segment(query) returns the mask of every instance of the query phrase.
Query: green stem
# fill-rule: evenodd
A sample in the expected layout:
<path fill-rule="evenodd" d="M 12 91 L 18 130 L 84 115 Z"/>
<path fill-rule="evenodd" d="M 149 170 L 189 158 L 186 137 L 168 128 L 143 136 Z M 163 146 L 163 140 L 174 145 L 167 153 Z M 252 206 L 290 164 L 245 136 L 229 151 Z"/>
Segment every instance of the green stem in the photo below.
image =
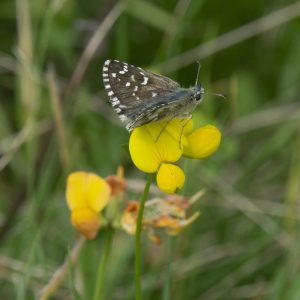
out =
<path fill-rule="evenodd" d="M 135 254 L 135 299 L 137 300 L 141 300 L 141 247 L 141 240 L 142 222 L 144 210 L 145 202 L 148 196 L 150 186 L 153 178 L 153 174 L 148 174 L 147 182 L 146 183 L 143 194 L 141 198 L 139 208 L 136 227 L 136 231 Z"/>
<path fill-rule="evenodd" d="M 107 236 L 106 238 L 104 251 L 101 257 L 101 259 L 98 267 L 96 283 L 96 287 L 94 293 L 94 300 L 101 300 L 104 295 L 103 292 L 103 288 L 104 278 L 106 273 L 106 269 L 109 256 L 111 249 L 113 233 L 114 232 L 113 228 L 109 227 L 107 231 Z"/>
<path fill-rule="evenodd" d="M 162 300 L 167 300 L 171 299 L 170 296 L 171 287 L 172 279 L 172 264 L 175 252 L 176 243 L 177 239 L 177 236 L 170 236 L 168 242 L 169 247 L 168 252 L 168 260 L 167 265 L 166 276 L 163 293 L 162 296 Z"/>
<path fill-rule="evenodd" d="M 168 243 L 169 241 L 168 257 L 166 274 L 163 292 L 162 295 L 162 300 L 169 300 L 171 299 L 171 295 L 172 275 L 173 275 L 172 264 L 175 254 L 176 243 L 177 241 L 177 236 L 171 236 L 170 235 Z M 185 174 L 189 173 L 188 172 L 189 164 L 189 160 L 185 158 L 183 168 Z M 185 196 L 186 187 L 186 183 L 180 193 L 180 194 Z"/>

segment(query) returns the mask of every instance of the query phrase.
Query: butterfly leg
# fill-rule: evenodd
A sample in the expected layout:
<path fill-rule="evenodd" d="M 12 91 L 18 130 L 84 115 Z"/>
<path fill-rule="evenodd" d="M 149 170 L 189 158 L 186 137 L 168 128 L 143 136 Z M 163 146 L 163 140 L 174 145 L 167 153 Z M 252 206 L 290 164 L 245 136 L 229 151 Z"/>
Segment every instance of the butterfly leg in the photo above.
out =
<path fill-rule="evenodd" d="M 163 126 L 158 135 L 155 141 L 157 143 L 159 139 L 159 138 L 163 132 L 170 123 L 175 117 L 176 116 L 173 116 L 169 118 Z"/>
<path fill-rule="evenodd" d="M 187 116 L 187 120 L 185 122 L 182 127 L 179 141 L 179 146 L 181 150 L 182 148 L 182 138 L 185 126 L 187 125 L 192 118 L 192 115 L 191 114 Z"/>

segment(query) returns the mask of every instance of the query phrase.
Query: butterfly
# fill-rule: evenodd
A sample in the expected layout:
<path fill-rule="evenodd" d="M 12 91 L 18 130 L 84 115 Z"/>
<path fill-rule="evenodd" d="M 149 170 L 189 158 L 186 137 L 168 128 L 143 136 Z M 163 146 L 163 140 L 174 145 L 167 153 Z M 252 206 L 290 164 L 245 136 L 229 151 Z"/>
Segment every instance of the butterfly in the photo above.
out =
<path fill-rule="evenodd" d="M 202 101 L 204 93 L 204 88 L 196 82 L 195 86 L 188 88 L 181 87 L 178 83 L 167 77 L 150 72 L 138 67 L 116 60 L 106 60 L 104 63 L 102 76 L 105 89 L 110 99 L 110 103 L 129 132 L 135 128 L 149 123 L 166 119 L 171 120 L 177 117 L 186 118 L 190 118 L 193 111 L 198 104 Z"/>

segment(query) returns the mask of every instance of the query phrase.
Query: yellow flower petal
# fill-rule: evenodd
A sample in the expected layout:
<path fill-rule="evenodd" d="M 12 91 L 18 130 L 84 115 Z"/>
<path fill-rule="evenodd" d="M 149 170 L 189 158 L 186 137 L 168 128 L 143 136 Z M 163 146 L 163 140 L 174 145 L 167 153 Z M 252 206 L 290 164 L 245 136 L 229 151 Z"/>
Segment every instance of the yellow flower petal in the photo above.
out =
<path fill-rule="evenodd" d="M 189 119 L 187 122 L 187 119 L 183 119 L 185 120 L 184 123 L 184 127 L 185 125 L 183 132 L 183 133 L 185 136 L 191 133 L 193 129 L 193 119 Z"/>
<path fill-rule="evenodd" d="M 209 156 L 215 152 L 219 146 L 221 141 L 221 133 L 218 128 L 212 125 L 207 125 L 197 129 L 189 135 L 187 137 L 188 142 L 188 146 L 184 148 L 183 155 L 192 158 L 205 158 Z"/>
<path fill-rule="evenodd" d="M 71 210 L 76 210 L 89 209 L 97 213 L 101 211 L 107 204 L 109 200 L 111 194 L 111 190 L 109 186 L 105 180 L 95 174 L 91 173 L 81 172 L 74 172 L 69 175 L 67 181 L 67 185 L 66 194 L 67 202 Z"/>
<path fill-rule="evenodd" d="M 71 217 L 71 222 L 72 224 L 76 229 L 78 231 L 87 239 L 90 240 L 95 238 L 97 234 L 101 224 L 98 214 L 88 209 L 82 209 L 80 210 L 76 210 L 72 212 Z"/>
<path fill-rule="evenodd" d="M 147 173 L 152 173 L 156 171 L 160 163 L 160 158 L 157 153 L 157 149 L 155 144 L 153 141 L 151 136 L 148 131 L 146 127 L 142 126 L 134 129 L 130 137 L 129 144 L 129 149 L 132 160 L 136 167 L 143 171 Z"/>
<path fill-rule="evenodd" d="M 175 119 L 171 121 L 166 120 L 150 123 L 134 129 L 130 137 L 129 144 L 129 150 L 134 164 L 141 170 L 147 173 L 152 173 L 157 171 L 162 162 L 176 162 L 181 156 L 183 151 L 183 147 L 181 147 L 179 141 L 181 136 L 183 146 L 187 145 L 187 141 L 185 136 L 182 132 L 182 128 L 185 122 L 179 119 Z M 190 122 L 187 129 L 190 129 Z"/>
<path fill-rule="evenodd" d="M 167 164 L 163 163 L 159 169 L 157 174 L 157 178 L 156 178 L 158 186 L 161 190 L 167 193 L 175 193 L 178 188 L 182 188 L 183 185 L 185 180 L 185 176 L 183 171 L 177 166 L 172 164 Z"/>
<path fill-rule="evenodd" d="M 164 120 L 159 122 L 153 123 L 151 124 L 159 124 L 159 128 L 158 126 L 159 131 L 155 133 L 155 137 L 160 133 L 161 129 L 165 127 L 166 134 L 168 134 L 170 138 L 171 136 L 176 142 L 178 147 L 180 148 L 183 146 L 187 146 L 187 141 L 185 136 L 191 133 L 193 129 L 193 120 L 188 118 L 175 118 L 170 121 L 168 120 Z M 167 122 L 167 127 L 166 125 Z"/>

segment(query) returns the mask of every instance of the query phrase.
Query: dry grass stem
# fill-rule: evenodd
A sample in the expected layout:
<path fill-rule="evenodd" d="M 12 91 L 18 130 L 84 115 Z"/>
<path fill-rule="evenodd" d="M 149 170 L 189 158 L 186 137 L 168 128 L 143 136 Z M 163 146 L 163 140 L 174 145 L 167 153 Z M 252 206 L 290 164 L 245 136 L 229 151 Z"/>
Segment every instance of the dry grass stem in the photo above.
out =
<path fill-rule="evenodd" d="M 82 54 L 77 65 L 66 90 L 67 96 L 75 87 L 79 85 L 90 62 L 105 37 L 115 22 L 124 10 L 126 5 L 124 1 L 119 1 L 108 14 L 95 32 L 89 41 Z"/>
<path fill-rule="evenodd" d="M 43 288 L 41 290 L 39 294 L 38 300 L 45 300 L 49 298 L 49 297 L 57 288 L 62 282 L 67 274 L 68 271 L 71 265 L 73 265 L 76 261 L 80 252 L 82 246 L 83 246 L 84 242 L 84 238 L 80 237 L 77 241 L 72 250 L 70 256 L 66 257 L 64 264 L 56 271 L 51 279 L 47 285 Z"/>
<path fill-rule="evenodd" d="M 65 170 L 68 170 L 70 166 L 70 157 L 69 153 L 65 127 L 63 119 L 63 115 L 60 98 L 59 92 L 56 79 L 55 71 L 53 66 L 49 66 L 47 76 L 50 95 L 50 99 L 52 107 L 53 114 L 54 120 L 55 125 L 58 136 L 59 148 L 60 158 Z"/>

